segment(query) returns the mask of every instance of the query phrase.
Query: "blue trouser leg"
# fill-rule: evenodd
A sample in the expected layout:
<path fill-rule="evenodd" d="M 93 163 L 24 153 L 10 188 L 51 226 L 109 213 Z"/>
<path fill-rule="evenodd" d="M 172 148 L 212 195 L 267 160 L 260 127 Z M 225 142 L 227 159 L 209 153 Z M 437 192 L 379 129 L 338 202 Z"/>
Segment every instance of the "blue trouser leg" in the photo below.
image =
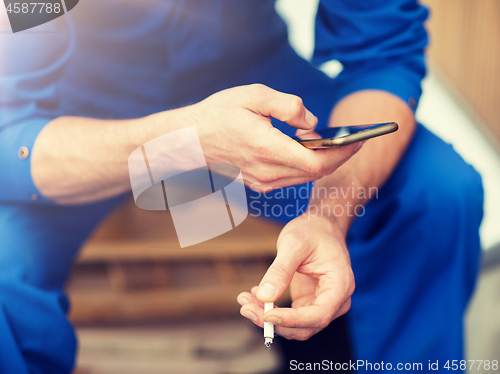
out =
<path fill-rule="evenodd" d="M 67 277 L 75 255 L 80 245 L 96 224 L 120 198 L 79 207 L 45 206 L 33 206 L 21 204 L 0 204 L 0 374 L 58 374 L 69 373 L 73 368 L 76 349 L 76 339 L 71 325 L 66 316 L 69 306 L 68 301 L 62 290 L 63 284 Z"/>
<path fill-rule="evenodd" d="M 440 371 L 447 372 L 443 367 L 447 360 L 463 360 L 463 316 L 477 277 L 480 251 L 478 230 L 482 215 L 482 190 L 480 176 L 456 154 L 454 150 L 423 127 L 418 126 L 414 139 L 393 175 L 379 193 L 366 207 L 366 214 L 356 220 L 348 235 L 348 242 L 356 284 L 348 319 L 348 328 L 355 358 L 373 363 L 390 362 L 394 367 L 398 363 L 422 363 L 424 371 L 428 371 L 428 363 L 439 360 Z"/>
<path fill-rule="evenodd" d="M 68 309 L 68 303 L 65 295 L 60 291 L 52 291 L 42 290 L 19 281 L 10 281 L 8 282 L 0 282 L 0 341 L 0 372 L 9 374 L 46 373 L 67 373 L 72 369 L 76 347 L 76 341 L 72 327 L 65 315 Z"/>
<path fill-rule="evenodd" d="M 482 215 L 482 190 L 480 176 L 456 154 L 452 148 L 419 124 L 409 148 L 391 177 L 383 187 L 372 193 L 373 198 L 352 226 L 347 238 L 356 285 L 347 319 L 348 338 L 345 336 L 343 322 L 333 324 L 308 342 L 283 342 L 286 360 L 296 359 L 300 362 L 320 362 L 324 360 L 360 360 L 359 372 L 377 371 L 375 364 L 389 364 L 396 370 L 398 364 L 421 364 L 423 372 L 428 372 L 429 364 L 438 361 L 440 372 L 449 372 L 443 367 L 448 360 L 462 360 L 464 339 L 463 320 L 466 306 L 474 287 L 479 268 L 480 246 L 478 230 Z M 269 210 L 284 200 L 275 198 L 266 200 Z M 350 345 L 350 353 L 343 348 L 346 344 Z"/>
<path fill-rule="evenodd" d="M 372 362 L 417 363 L 428 365 L 428 360 L 439 360 L 441 367 L 448 360 L 463 359 L 463 316 L 477 277 L 480 249 L 478 230 L 482 216 L 482 192 L 481 179 L 471 166 L 467 165 L 453 149 L 419 124 L 415 135 L 399 165 L 374 199 L 366 207 L 365 214 L 354 222 L 347 238 L 356 282 L 356 288 L 347 320 L 353 358 Z M 329 112 L 335 101 L 335 82 L 308 65 L 286 47 L 262 65 L 265 71 L 254 70 L 245 83 L 254 81 L 266 84 L 276 89 L 299 95 L 309 109 L 319 117 L 321 127 L 326 126 Z M 306 196 L 283 189 L 268 194 L 267 199 L 252 191 L 248 193 L 253 215 L 287 221 L 293 218 L 284 212 L 278 217 L 270 211 L 277 205 L 294 205 L 287 212 L 302 213 L 307 200 Z M 313 345 L 303 344 L 303 349 L 314 355 L 320 342 L 316 341 Z M 290 135 L 295 131 L 277 121 L 275 125 Z M 311 187 L 298 186 L 295 190 L 310 191 Z"/>

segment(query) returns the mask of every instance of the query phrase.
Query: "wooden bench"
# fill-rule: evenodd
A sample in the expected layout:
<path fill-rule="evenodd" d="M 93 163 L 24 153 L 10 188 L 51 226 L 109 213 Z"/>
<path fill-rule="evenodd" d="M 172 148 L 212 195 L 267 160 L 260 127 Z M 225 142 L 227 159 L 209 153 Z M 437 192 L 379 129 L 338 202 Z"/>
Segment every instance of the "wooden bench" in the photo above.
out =
<path fill-rule="evenodd" d="M 277 239 L 282 226 L 249 216 L 243 223 L 231 231 L 211 240 L 185 248 L 180 248 L 169 211 L 147 211 L 137 208 L 133 201 L 129 201 L 109 216 L 84 245 L 67 287 L 72 306 L 69 318 L 76 324 L 86 324 L 159 320 L 199 315 L 237 314 L 239 309 L 236 299 L 237 294 L 257 285 L 275 256 Z"/>

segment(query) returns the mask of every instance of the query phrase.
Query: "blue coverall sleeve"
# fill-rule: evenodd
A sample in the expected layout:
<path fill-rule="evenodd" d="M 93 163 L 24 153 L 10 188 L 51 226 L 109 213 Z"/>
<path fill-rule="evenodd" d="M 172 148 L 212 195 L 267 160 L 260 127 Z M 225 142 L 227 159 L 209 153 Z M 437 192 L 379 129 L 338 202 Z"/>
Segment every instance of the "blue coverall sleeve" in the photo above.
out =
<path fill-rule="evenodd" d="M 26 32 L 0 34 L 0 198 L 0 202 L 14 201 L 18 202 L 49 203 L 36 188 L 31 178 L 31 153 L 36 138 L 45 125 L 60 115 L 57 88 L 57 81 L 65 66 L 72 52 L 74 40 L 71 25 L 62 18 L 37 27 Z"/>
<path fill-rule="evenodd" d="M 353 92 L 366 89 L 375 89 L 387 91 L 399 97 L 415 110 L 421 94 L 421 82 L 426 72 L 424 56 L 424 50 L 429 40 L 424 25 L 429 11 L 416 0 L 320 0 L 316 21 L 315 35 L 316 39 L 313 61 L 317 65 L 332 60 L 338 60 L 344 68 L 337 78 L 339 88 L 337 100 Z"/>

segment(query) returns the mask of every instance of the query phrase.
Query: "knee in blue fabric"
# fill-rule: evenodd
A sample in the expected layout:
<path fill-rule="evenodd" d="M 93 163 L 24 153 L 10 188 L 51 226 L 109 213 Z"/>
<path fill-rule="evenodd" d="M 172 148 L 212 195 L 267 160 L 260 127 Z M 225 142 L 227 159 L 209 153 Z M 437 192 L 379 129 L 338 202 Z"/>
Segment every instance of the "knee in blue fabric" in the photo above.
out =
<path fill-rule="evenodd" d="M 366 216 L 359 218 L 355 223 L 351 231 L 350 237 L 360 239 L 372 240 L 379 233 L 383 233 L 383 226 L 399 224 L 392 219 L 401 212 L 405 220 L 404 225 L 400 228 L 410 234 L 415 223 L 425 219 L 429 224 L 426 228 L 429 232 L 438 230 L 440 238 L 446 236 L 446 241 L 457 234 L 457 225 L 463 225 L 466 221 L 471 223 L 470 227 L 477 229 L 482 217 L 483 192 L 480 176 L 470 165 L 466 164 L 450 145 L 446 144 L 422 126 L 418 125 L 414 138 L 402 160 L 385 185 L 380 188 L 374 198 L 366 207 Z"/>
<path fill-rule="evenodd" d="M 417 199 L 414 203 L 421 204 L 428 212 L 427 228 L 434 241 L 433 245 L 437 253 L 432 254 L 433 260 L 444 267 L 453 268 L 456 283 L 461 282 L 459 286 L 464 293 L 462 301 L 464 306 L 472 292 L 479 268 L 480 250 L 479 228 L 483 213 L 483 193 L 481 177 L 474 168 L 465 162 L 455 151 L 451 145 L 445 143 L 420 125 L 416 139 L 416 144 L 412 149 L 419 147 L 421 151 L 410 154 L 410 163 L 413 167 L 414 172 L 409 180 L 411 185 L 410 189 Z"/>
<path fill-rule="evenodd" d="M 71 265 L 81 243 L 100 219 L 123 198 L 119 197 L 111 200 L 79 207 L 73 207 L 12 204 L 0 205 L 0 225 L 2 229 L 0 233 L 0 373 L 14 374 L 35 373 L 45 374 L 68 373 L 72 370 L 76 348 L 76 339 L 71 325 L 66 316 L 70 305 L 62 289 L 69 272 Z"/>
<path fill-rule="evenodd" d="M 432 209 L 439 211 L 442 215 L 460 213 L 480 219 L 482 212 L 483 193 L 481 179 L 473 167 L 465 163 L 461 157 L 456 153 L 451 145 L 446 144 L 420 125 L 416 135 L 415 144 L 410 148 L 409 163 L 411 190 L 415 192 L 415 197 L 420 198 Z"/>
<path fill-rule="evenodd" d="M 9 282 L 0 280 L 0 333 L 2 344 L 0 351 L 0 372 L 8 374 L 47 374 L 70 373 L 73 367 L 76 348 L 76 339 L 72 328 L 65 315 L 69 306 L 66 296 L 62 292 L 54 291 L 44 291 L 19 282 Z"/>
<path fill-rule="evenodd" d="M 449 359 L 461 359 L 463 354 L 463 314 L 477 275 L 480 249 L 478 230 L 482 214 L 482 189 L 479 175 L 456 154 L 454 150 L 421 126 L 418 126 L 413 140 L 396 170 L 374 199 L 366 207 L 366 214 L 356 220 L 349 233 L 348 240 L 356 283 L 356 290 L 353 296 L 349 322 L 355 356 L 364 359 L 406 360 Z"/>

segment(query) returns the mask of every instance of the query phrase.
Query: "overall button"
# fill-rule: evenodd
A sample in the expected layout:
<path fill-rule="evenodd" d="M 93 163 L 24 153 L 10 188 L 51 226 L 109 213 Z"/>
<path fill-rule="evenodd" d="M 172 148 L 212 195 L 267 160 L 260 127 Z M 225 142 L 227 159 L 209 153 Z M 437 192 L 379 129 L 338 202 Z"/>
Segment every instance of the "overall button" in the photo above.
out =
<path fill-rule="evenodd" d="M 29 154 L 29 149 L 25 146 L 21 146 L 18 151 L 18 157 L 23 160 L 27 158 Z"/>

